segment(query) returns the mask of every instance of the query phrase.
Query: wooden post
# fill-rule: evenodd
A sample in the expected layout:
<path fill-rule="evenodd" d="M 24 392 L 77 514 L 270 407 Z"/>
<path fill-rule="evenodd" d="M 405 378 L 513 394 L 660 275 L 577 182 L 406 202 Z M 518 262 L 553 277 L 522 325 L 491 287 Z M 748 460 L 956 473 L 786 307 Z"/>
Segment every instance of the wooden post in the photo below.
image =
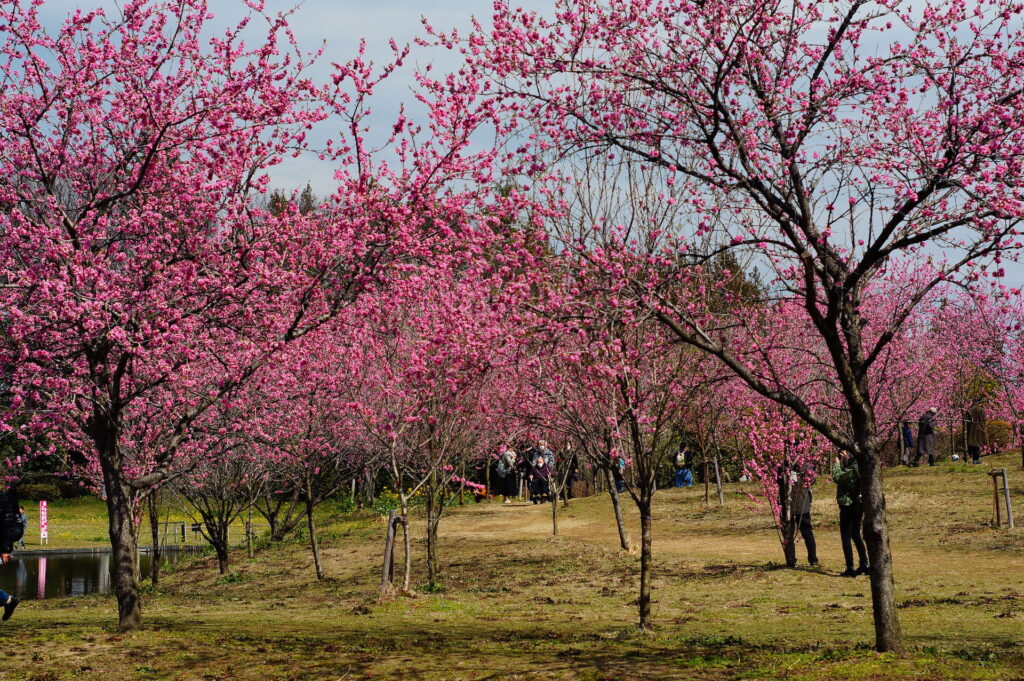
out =
<path fill-rule="evenodd" d="M 382 577 L 380 589 L 380 596 L 385 596 L 390 590 L 393 578 L 393 559 L 397 510 L 391 510 L 388 519 L 388 525 L 385 549 L 382 570 Z"/>
<path fill-rule="evenodd" d="M 989 472 L 993 482 L 993 525 L 996 527 L 1001 527 L 1003 523 L 1000 505 L 1000 496 L 1002 496 L 1006 511 L 1006 517 L 1008 528 L 1014 528 L 1014 521 L 1012 511 L 1012 507 L 1009 490 L 1008 479 L 1005 468 L 993 469 Z M 1000 490 L 999 479 L 1002 478 L 1002 490 Z"/>

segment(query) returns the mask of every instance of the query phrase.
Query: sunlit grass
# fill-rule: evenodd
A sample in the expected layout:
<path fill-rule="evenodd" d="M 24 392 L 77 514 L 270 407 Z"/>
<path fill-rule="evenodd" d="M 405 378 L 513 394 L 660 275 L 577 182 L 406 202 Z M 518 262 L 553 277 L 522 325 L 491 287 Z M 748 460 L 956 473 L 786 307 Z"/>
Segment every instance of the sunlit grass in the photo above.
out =
<path fill-rule="evenodd" d="M 660 491 L 655 512 L 655 632 L 636 631 L 637 557 L 619 551 L 607 497 L 576 500 L 559 515 L 559 537 L 550 536 L 550 507 L 476 504 L 450 510 L 441 524 L 442 592 L 377 599 L 385 523 L 369 514 L 344 516 L 327 507 L 322 514 L 327 580 L 317 583 L 307 548 L 299 540 L 260 549 L 252 561 L 237 551 L 227 577 L 219 576 L 213 558 L 201 558 L 176 571 L 144 598 L 145 631 L 118 635 L 113 599 L 100 596 L 23 604 L 5 628 L 7 657 L 0 679 L 581 679 L 1024 679 L 1024 532 L 991 529 L 991 484 L 987 468 L 950 465 L 888 471 L 886 480 L 900 611 L 909 651 L 904 656 L 878 655 L 871 651 L 872 627 L 868 580 L 838 578 L 842 566 L 832 486 L 823 480 L 815 488 L 815 519 L 822 569 L 781 569 L 782 554 L 770 522 L 734 484 L 727 487 L 726 508 L 704 507 L 702 489 Z M 67 517 L 102 525 L 102 506 L 89 502 L 69 505 Z M 1018 455 L 996 460 L 1009 469 L 1013 498 L 1024 500 Z M 422 522 L 416 521 L 414 586 L 424 584 Z M 630 509 L 626 516 L 636 540 L 637 515 Z"/>

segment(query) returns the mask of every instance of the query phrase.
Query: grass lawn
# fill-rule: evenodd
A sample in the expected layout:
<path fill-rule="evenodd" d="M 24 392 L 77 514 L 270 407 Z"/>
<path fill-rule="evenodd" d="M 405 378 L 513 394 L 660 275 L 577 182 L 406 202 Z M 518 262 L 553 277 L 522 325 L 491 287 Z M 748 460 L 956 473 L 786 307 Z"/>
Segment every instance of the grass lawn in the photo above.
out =
<path fill-rule="evenodd" d="M 114 601 L 108 596 L 24 602 L 12 620 L 0 626 L 7 641 L 0 679 L 261 679 L 568 679 L 591 680 L 674 679 L 1024 679 L 1024 532 L 991 529 L 991 482 L 985 467 L 946 463 L 938 466 L 887 471 L 886 480 L 901 618 L 909 650 L 904 656 L 874 654 L 868 580 L 838 578 L 842 563 L 832 485 L 823 480 L 816 485 L 814 511 L 822 568 L 780 569 L 782 554 L 769 518 L 746 498 L 740 485 L 727 485 L 726 507 L 704 507 L 702 488 L 659 492 L 654 521 L 656 632 L 647 634 L 635 631 L 638 557 L 619 551 L 608 496 L 577 500 L 560 513 L 559 536 L 550 536 L 550 507 L 488 503 L 451 509 L 440 527 L 444 591 L 376 600 L 385 523 L 370 515 L 324 514 L 322 536 L 328 579 L 317 583 L 308 550 L 298 541 L 261 549 L 252 561 L 239 552 L 228 576 L 220 576 L 211 557 L 182 566 L 144 594 L 144 632 L 117 634 Z M 985 462 L 1008 468 L 1019 515 L 1024 516 L 1024 479 L 1017 454 Z M 70 505 L 67 518 L 80 518 L 84 536 L 103 526 L 102 507 L 92 503 Z M 422 545 L 416 541 L 414 585 L 423 583 Z M 635 539 L 639 518 L 630 507 L 627 519 Z M 418 541 L 423 523 L 412 527 Z"/>
<path fill-rule="evenodd" d="M 28 550 L 36 549 L 109 548 L 110 544 L 105 501 L 95 497 L 82 497 L 77 499 L 48 501 L 48 519 L 49 533 L 47 545 L 40 544 L 39 517 L 39 503 L 32 501 L 21 502 L 29 516 L 29 524 L 25 537 Z M 193 544 L 203 543 L 201 537 L 190 532 L 193 519 L 178 508 L 171 506 L 162 506 L 160 510 L 160 522 L 186 522 L 186 543 Z M 144 516 L 140 532 L 140 546 L 151 545 L 148 516 Z M 244 520 L 238 520 L 231 527 L 231 536 L 241 539 L 244 535 Z M 259 515 L 254 513 L 254 525 L 258 531 L 266 526 Z M 200 518 L 196 514 L 195 522 Z"/>

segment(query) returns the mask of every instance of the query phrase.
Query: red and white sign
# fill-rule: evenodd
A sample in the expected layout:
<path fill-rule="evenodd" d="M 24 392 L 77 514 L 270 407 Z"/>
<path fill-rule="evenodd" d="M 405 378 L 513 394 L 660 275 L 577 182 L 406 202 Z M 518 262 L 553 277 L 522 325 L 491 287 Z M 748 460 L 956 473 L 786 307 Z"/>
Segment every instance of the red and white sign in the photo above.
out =
<path fill-rule="evenodd" d="M 43 540 L 48 540 L 48 501 L 40 501 L 39 517 L 40 531 L 40 543 L 43 543 Z"/>

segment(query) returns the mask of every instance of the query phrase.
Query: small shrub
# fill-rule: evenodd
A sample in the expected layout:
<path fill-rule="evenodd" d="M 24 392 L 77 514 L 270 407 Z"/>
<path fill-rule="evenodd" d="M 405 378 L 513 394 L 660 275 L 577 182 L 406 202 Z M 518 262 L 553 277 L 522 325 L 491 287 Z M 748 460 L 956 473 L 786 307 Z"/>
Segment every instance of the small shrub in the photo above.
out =
<path fill-rule="evenodd" d="M 416 590 L 422 593 L 429 594 L 443 593 L 445 591 L 445 587 L 437 582 L 433 584 L 424 584 L 417 587 L 416 586 Z"/>
<path fill-rule="evenodd" d="M 336 497 L 337 509 L 338 513 L 346 514 L 354 512 L 358 509 L 358 500 L 350 494 L 344 494 Z"/>
<path fill-rule="evenodd" d="M 36 483 L 25 483 L 18 486 L 17 491 L 17 496 L 21 499 L 35 501 L 46 500 L 50 501 L 63 499 L 63 495 L 59 486 L 55 484 L 46 482 L 40 482 Z"/>
<path fill-rule="evenodd" d="M 397 492 L 386 487 L 373 501 L 373 510 L 378 515 L 388 515 L 391 510 L 396 510 L 400 509 L 400 497 Z M 407 500 L 408 508 L 422 508 L 425 504 L 425 498 L 422 490 L 416 490 Z"/>
<path fill-rule="evenodd" d="M 991 420 L 986 423 L 987 436 L 990 445 L 994 451 L 999 452 L 1005 451 L 1011 446 L 1013 439 L 1013 428 L 1009 422 L 1001 420 Z"/>
<path fill-rule="evenodd" d="M 216 585 L 224 585 L 242 583 L 249 581 L 249 577 L 247 575 L 237 572 L 230 572 L 217 578 L 214 583 Z"/>

